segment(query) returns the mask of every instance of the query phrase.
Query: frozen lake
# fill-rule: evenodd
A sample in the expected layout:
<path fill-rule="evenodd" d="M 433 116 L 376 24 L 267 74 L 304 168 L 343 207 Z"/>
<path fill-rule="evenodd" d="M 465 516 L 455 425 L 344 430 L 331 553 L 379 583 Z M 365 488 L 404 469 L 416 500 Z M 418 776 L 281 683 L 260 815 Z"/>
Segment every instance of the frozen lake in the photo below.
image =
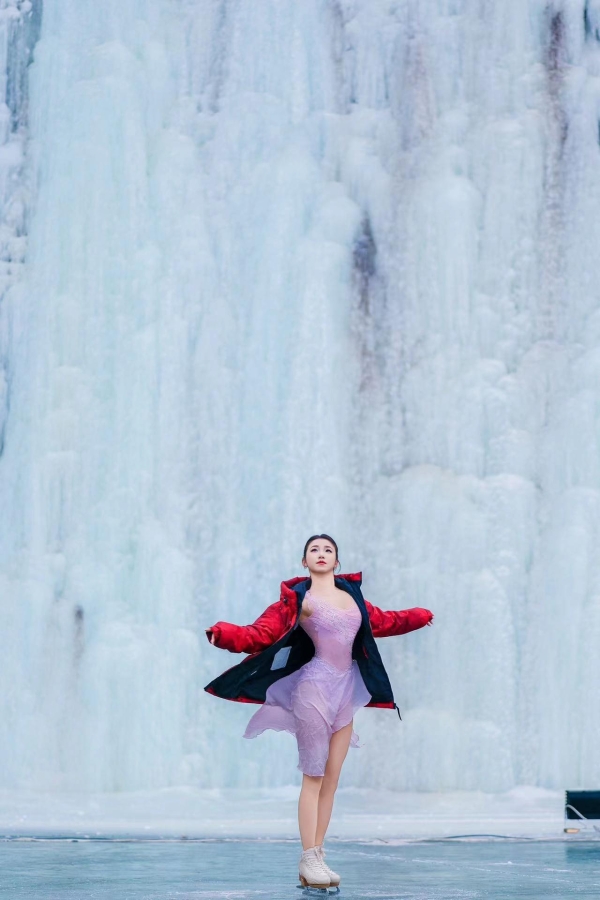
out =
<path fill-rule="evenodd" d="M 186 788 L 101 794 L 0 792 L 0 897 L 52 900 L 159 900 L 191 898 L 302 898 L 302 892 L 295 887 L 300 846 L 297 828 L 297 785 L 275 790 L 202 790 Z M 563 831 L 564 793 L 524 787 L 501 794 L 458 792 L 431 794 L 381 792 L 340 788 L 326 842 L 329 863 L 342 877 L 342 898 L 412 898 L 416 900 L 499 898 L 597 897 L 600 893 L 600 841 L 589 840 L 594 831 L 568 838 Z"/>
<path fill-rule="evenodd" d="M 299 841 L 167 841 L 153 842 L 46 840 L 30 842 L 19 840 L 0 843 L 0 868 L 3 874 L 0 897 L 59 900 L 171 900 L 221 898 L 289 898 L 297 900 L 305 895 L 296 887 Z M 519 841 L 453 842 L 433 840 L 387 846 L 349 842 L 329 842 L 328 861 L 342 877 L 342 897 L 354 898 L 430 900 L 536 898 L 597 897 L 600 892 L 600 843 Z"/>

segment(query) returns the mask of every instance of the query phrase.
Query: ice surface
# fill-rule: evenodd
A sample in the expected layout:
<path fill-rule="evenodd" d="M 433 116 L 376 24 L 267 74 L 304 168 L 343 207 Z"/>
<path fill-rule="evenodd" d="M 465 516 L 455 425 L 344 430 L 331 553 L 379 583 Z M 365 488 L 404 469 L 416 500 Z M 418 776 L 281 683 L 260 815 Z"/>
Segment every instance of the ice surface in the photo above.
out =
<path fill-rule="evenodd" d="M 184 785 L 203 789 L 276 787 L 295 783 L 295 749 L 282 735 L 247 748 L 241 737 L 251 709 L 207 696 L 201 687 L 237 659 L 208 645 L 203 630 L 219 619 L 247 623 L 278 597 L 279 581 L 300 573 L 300 552 L 308 535 L 325 529 L 338 539 L 343 571 L 363 570 L 365 597 L 386 609 L 425 605 L 436 613 L 435 628 L 379 643 L 404 720 L 388 709 L 359 711 L 356 723 L 365 747 L 345 764 L 345 784 L 385 790 L 507 790 L 517 785 L 597 787 L 600 782 L 600 442 L 598 390 L 600 331 L 599 3 L 556 1 L 278 0 L 239 4 L 202 0 L 65 0 L 34 3 L 0 1 L 0 228 L 0 784 L 7 789 L 60 792 L 149 790 Z"/>
<path fill-rule="evenodd" d="M 65 842 L 0 844 L 4 896 L 42 900 L 174 900 L 300 900 L 305 895 L 296 888 L 300 846 L 296 843 L 225 842 L 148 844 L 148 843 Z M 342 878 L 340 898 L 390 900 L 543 900 L 550 898 L 596 897 L 600 883 L 599 852 L 595 845 L 501 843 L 484 845 L 454 844 L 422 844 L 389 847 L 353 843 L 329 845 L 328 860 Z"/>

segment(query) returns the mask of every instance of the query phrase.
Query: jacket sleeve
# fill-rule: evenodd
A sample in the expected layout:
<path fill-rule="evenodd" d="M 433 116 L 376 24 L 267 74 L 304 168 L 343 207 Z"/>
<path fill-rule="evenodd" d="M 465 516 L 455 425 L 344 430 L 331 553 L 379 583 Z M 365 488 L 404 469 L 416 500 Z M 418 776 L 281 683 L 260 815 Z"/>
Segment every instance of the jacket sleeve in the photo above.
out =
<path fill-rule="evenodd" d="M 404 634 L 427 625 L 433 618 L 431 611 L 418 607 L 405 610 L 383 610 L 365 600 L 374 637 L 383 637 Z"/>
<path fill-rule="evenodd" d="M 216 623 L 206 632 L 209 642 L 213 633 L 215 637 L 215 646 L 236 653 L 254 653 L 266 648 L 276 642 L 286 632 L 286 619 L 281 601 L 279 600 L 272 604 L 250 625 L 241 626 L 222 621 Z"/>

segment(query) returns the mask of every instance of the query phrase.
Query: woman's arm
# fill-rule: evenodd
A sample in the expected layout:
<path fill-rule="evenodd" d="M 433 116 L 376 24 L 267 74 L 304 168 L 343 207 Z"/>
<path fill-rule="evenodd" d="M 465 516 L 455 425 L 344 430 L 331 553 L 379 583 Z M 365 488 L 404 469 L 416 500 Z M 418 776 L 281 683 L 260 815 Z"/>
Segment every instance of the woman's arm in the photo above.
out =
<path fill-rule="evenodd" d="M 286 606 L 279 599 L 267 608 L 251 625 L 241 626 L 219 620 L 212 628 L 205 629 L 208 640 L 216 646 L 234 653 L 253 653 L 263 649 L 274 643 L 285 633 L 287 626 Z"/>
<path fill-rule="evenodd" d="M 305 596 L 301 608 L 301 612 L 299 620 L 300 622 L 304 621 L 312 615 L 314 611 L 310 598 Z"/>
<path fill-rule="evenodd" d="M 404 634 L 431 624 L 434 616 L 432 612 L 426 609 L 417 607 L 405 610 L 383 610 L 365 600 L 374 637 L 383 637 Z"/>

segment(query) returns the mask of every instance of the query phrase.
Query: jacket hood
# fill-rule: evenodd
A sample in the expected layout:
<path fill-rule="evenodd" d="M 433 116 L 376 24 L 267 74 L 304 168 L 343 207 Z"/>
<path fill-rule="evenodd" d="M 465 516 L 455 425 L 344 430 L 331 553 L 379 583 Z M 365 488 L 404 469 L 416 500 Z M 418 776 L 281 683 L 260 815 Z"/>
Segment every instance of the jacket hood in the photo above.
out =
<path fill-rule="evenodd" d="M 297 600 L 294 589 L 296 585 L 310 580 L 310 576 L 298 576 L 281 582 L 280 599 L 286 603 L 291 600 Z M 343 579 L 355 582 L 360 586 L 362 582 L 362 571 L 355 573 L 334 575 L 334 579 Z"/>

